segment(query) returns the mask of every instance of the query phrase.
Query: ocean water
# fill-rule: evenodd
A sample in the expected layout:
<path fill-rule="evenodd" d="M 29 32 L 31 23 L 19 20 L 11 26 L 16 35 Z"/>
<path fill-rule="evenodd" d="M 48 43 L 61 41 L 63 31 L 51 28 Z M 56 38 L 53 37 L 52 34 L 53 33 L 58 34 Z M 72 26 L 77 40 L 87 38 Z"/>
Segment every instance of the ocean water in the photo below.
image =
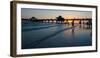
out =
<path fill-rule="evenodd" d="M 49 23 L 33 22 L 28 22 L 22 21 L 22 40 L 21 38 L 22 42 L 21 45 L 22 49 L 28 49 L 43 48 L 48 48 L 63 47 L 71 47 L 86 46 L 91 46 L 92 44 L 92 30 L 91 26 L 85 25 L 87 24 L 76 24 L 73 26 L 70 24 L 63 24 Z"/>

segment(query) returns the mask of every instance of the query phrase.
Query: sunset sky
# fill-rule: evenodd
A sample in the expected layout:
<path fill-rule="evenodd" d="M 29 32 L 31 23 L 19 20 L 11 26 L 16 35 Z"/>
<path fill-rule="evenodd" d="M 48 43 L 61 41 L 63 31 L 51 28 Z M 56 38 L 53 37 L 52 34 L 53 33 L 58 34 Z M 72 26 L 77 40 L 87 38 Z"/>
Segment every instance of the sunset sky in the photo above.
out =
<path fill-rule="evenodd" d="M 76 18 L 92 18 L 92 12 L 90 11 L 81 11 L 67 10 L 57 10 L 43 9 L 37 9 L 25 8 L 21 8 L 21 18 L 28 18 L 35 17 L 39 19 L 54 19 L 60 15 L 66 19 L 70 19 L 71 17 L 71 19 Z"/>

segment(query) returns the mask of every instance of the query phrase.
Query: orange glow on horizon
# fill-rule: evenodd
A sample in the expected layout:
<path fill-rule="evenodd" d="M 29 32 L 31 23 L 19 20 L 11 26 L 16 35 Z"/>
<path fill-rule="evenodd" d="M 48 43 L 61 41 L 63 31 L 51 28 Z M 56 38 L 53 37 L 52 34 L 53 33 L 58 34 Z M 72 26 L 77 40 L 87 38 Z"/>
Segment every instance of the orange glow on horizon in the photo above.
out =
<path fill-rule="evenodd" d="M 72 20 L 68 20 L 68 23 L 72 23 Z"/>
<path fill-rule="evenodd" d="M 65 21 L 64 19 L 64 23 L 67 23 L 66 19 Z"/>
<path fill-rule="evenodd" d="M 76 17 L 74 16 L 67 16 L 66 19 L 74 19 Z"/>

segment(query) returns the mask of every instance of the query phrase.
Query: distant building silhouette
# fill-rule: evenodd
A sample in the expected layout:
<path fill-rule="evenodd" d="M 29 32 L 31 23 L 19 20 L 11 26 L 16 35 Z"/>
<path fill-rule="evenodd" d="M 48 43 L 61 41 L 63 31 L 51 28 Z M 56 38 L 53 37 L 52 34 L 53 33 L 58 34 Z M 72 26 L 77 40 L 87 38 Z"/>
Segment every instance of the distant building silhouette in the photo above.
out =
<path fill-rule="evenodd" d="M 33 17 L 29 18 L 32 20 L 37 20 L 37 18 Z"/>
<path fill-rule="evenodd" d="M 56 17 L 57 24 L 58 23 L 63 23 L 65 19 L 61 16 L 60 16 Z"/>

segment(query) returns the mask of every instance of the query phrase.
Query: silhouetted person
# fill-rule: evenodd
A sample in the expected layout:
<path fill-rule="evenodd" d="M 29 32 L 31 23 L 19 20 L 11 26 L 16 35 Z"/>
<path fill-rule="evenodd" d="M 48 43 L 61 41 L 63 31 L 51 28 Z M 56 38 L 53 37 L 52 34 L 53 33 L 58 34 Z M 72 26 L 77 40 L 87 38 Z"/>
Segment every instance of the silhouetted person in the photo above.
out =
<path fill-rule="evenodd" d="M 72 26 L 74 26 L 74 20 L 72 20 Z"/>
<path fill-rule="evenodd" d="M 89 19 L 87 23 L 86 23 L 88 26 L 90 28 L 92 24 L 92 20 Z"/>
<path fill-rule="evenodd" d="M 81 20 L 80 19 L 79 24 L 81 24 Z"/>

